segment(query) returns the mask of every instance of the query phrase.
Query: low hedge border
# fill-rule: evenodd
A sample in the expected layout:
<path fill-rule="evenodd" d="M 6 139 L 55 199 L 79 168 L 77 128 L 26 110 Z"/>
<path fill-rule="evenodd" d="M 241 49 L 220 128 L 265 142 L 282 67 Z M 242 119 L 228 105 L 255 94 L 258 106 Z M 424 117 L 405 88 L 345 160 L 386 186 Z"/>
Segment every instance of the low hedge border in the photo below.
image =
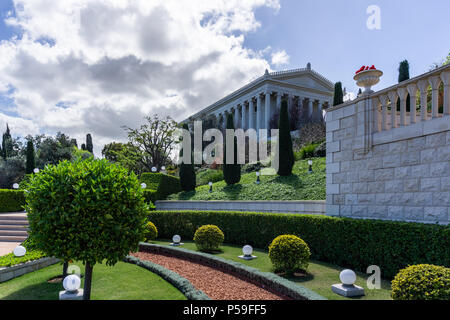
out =
<path fill-rule="evenodd" d="M 266 272 L 262 272 L 259 270 L 242 264 L 209 254 L 185 249 L 184 248 L 174 247 L 145 243 L 140 243 L 139 247 L 140 251 L 162 254 L 167 254 L 176 257 L 194 261 L 209 266 L 219 268 L 231 273 L 237 274 L 251 281 L 256 282 L 272 289 L 281 294 L 297 300 L 328 300 L 313 291 L 274 274 Z"/>
<path fill-rule="evenodd" d="M 216 225 L 225 233 L 225 243 L 240 245 L 249 244 L 256 248 L 267 249 L 272 240 L 281 234 L 291 234 L 299 236 L 307 243 L 311 251 L 311 259 L 330 263 L 363 272 L 371 265 L 378 265 L 381 269 L 382 277 L 392 279 L 398 271 L 409 265 L 422 264 L 432 264 L 450 267 L 450 256 L 447 251 L 450 246 L 450 226 L 381 220 L 368 220 L 311 215 L 215 211 L 151 211 L 148 218 L 157 226 L 160 238 L 172 238 L 173 234 L 179 234 L 182 238 L 192 239 L 197 228 L 203 225 L 210 224 Z"/>
<path fill-rule="evenodd" d="M 208 296 L 201 291 L 196 289 L 188 280 L 176 273 L 170 270 L 149 261 L 144 261 L 132 256 L 128 256 L 124 258 L 124 262 L 131 263 L 146 269 L 160 276 L 164 279 L 170 283 L 179 290 L 186 296 L 188 300 L 211 300 Z"/>
<path fill-rule="evenodd" d="M 23 207 L 25 204 L 25 199 L 24 190 L 18 190 L 0 189 L 0 212 L 15 212 L 24 211 Z"/>

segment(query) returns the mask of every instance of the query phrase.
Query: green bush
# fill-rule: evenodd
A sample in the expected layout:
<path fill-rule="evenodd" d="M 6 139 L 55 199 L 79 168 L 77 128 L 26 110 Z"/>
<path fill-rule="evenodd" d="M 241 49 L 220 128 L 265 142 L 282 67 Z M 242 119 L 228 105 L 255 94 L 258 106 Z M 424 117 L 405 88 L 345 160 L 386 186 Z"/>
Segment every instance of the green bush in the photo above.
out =
<path fill-rule="evenodd" d="M 148 189 L 151 189 L 156 191 L 153 202 L 157 200 L 162 200 L 166 198 L 169 194 L 177 193 L 181 191 L 180 178 L 172 176 L 161 173 L 143 173 L 140 178 L 141 182 L 146 184 Z"/>
<path fill-rule="evenodd" d="M 158 235 L 158 232 L 156 227 L 153 223 L 149 221 L 146 225 L 145 228 L 145 241 L 148 241 L 156 239 Z"/>
<path fill-rule="evenodd" d="M 310 144 L 303 147 L 297 152 L 295 152 L 295 157 L 296 161 L 314 157 L 315 155 L 315 151 L 319 144 Z"/>
<path fill-rule="evenodd" d="M 144 189 L 143 192 L 144 197 L 146 202 L 151 205 L 157 200 L 157 196 L 158 194 L 156 190 L 148 189 Z"/>
<path fill-rule="evenodd" d="M 314 151 L 314 157 L 326 157 L 326 142 L 323 142 L 317 146 Z"/>
<path fill-rule="evenodd" d="M 283 271 L 289 274 L 299 270 L 306 271 L 308 267 L 310 255 L 311 255 L 308 245 L 300 238 L 294 235 L 281 235 L 276 237 L 269 246 L 269 257 L 276 271 Z"/>
<path fill-rule="evenodd" d="M 175 233 L 184 238 L 191 238 L 198 227 L 207 224 L 217 225 L 227 236 L 227 243 L 239 245 L 246 243 L 250 244 L 256 248 L 266 249 L 274 238 L 283 234 L 293 234 L 302 238 L 308 245 L 311 251 L 311 258 L 358 270 L 366 273 L 367 266 L 376 264 L 381 268 L 383 277 L 392 278 L 401 269 L 409 265 L 424 263 L 446 266 L 450 266 L 450 256 L 447 251 L 450 246 L 450 226 L 381 220 L 368 220 L 333 217 L 318 215 L 299 215 L 272 213 L 266 213 L 203 211 L 154 211 L 149 214 L 149 219 L 158 226 L 159 236 L 163 238 L 171 238 Z"/>
<path fill-rule="evenodd" d="M 196 245 L 199 250 L 204 251 L 211 251 L 218 250 L 222 244 L 224 240 L 224 233 L 215 225 L 204 225 L 197 229 L 194 235 L 194 240 Z"/>
<path fill-rule="evenodd" d="M 206 185 L 210 182 L 216 182 L 224 180 L 223 171 L 221 170 L 216 170 L 208 169 L 206 170 L 200 171 L 197 175 L 197 186 Z"/>
<path fill-rule="evenodd" d="M 401 270 L 395 277 L 392 282 L 392 290 L 391 295 L 394 300 L 450 300 L 450 268 L 440 266 L 425 264 L 418 265 L 413 265 Z"/>
<path fill-rule="evenodd" d="M 0 212 L 14 212 L 23 211 L 23 207 L 25 204 L 25 200 L 24 191 L 22 190 L 18 190 L 0 189 Z"/>

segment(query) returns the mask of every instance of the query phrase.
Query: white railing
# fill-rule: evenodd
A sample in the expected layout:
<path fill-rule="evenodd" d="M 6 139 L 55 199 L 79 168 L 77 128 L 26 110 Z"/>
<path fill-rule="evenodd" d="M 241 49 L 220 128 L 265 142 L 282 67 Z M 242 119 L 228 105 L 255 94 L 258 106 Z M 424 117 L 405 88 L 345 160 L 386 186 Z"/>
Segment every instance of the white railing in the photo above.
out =
<path fill-rule="evenodd" d="M 397 127 L 408 126 L 412 124 L 437 118 L 450 115 L 450 64 L 449 64 L 385 89 L 374 93 L 370 95 L 374 107 L 374 132 L 378 132 L 390 130 Z M 431 91 L 431 111 L 428 107 L 429 95 L 429 91 Z M 410 110 L 407 112 L 407 102 L 408 94 L 410 99 Z M 439 88 L 443 83 L 443 93 L 440 100 Z M 400 100 L 400 111 L 397 110 L 397 100 Z"/>

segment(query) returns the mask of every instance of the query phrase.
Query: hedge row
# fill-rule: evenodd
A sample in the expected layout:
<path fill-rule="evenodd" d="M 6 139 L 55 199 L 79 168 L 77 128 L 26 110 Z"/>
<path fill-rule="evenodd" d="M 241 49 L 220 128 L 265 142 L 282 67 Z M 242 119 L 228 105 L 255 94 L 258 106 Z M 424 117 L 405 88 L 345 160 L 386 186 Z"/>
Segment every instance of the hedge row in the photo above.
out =
<path fill-rule="evenodd" d="M 157 194 L 151 196 L 156 200 L 162 200 L 166 198 L 169 194 L 177 193 L 181 191 L 180 178 L 160 173 L 143 173 L 141 176 L 140 181 L 146 184 L 148 189 L 155 190 Z"/>
<path fill-rule="evenodd" d="M 198 252 L 177 247 L 171 247 L 163 245 L 159 245 L 146 243 L 140 243 L 139 248 L 140 251 L 172 256 L 190 261 L 194 261 L 204 265 L 219 269 L 244 278 L 250 281 L 272 289 L 277 292 L 296 300 L 326 300 L 326 298 L 307 288 L 299 284 L 294 283 L 288 280 L 269 272 L 263 272 L 255 268 L 250 267 L 243 264 L 202 252 Z"/>
<path fill-rule="evenodd" d="M 273 239 L 279 235 L 286 234 L 294 234 L 303 239 L 308 245 L 311 251 L 311 259 L 327 262 L 365 272 L 368 266 L 377 265 L 381 268 L 382 276 L 386 278 L 393 278 L 399 270 L 409 265 L 426 263 L 450 267 L 450 255 L 448 251 L 450 244 L 450 226 L 377 220 L 363 220 L 323 216 L 265 213 L 202 211 L 152 211 L 149 215 L 149 219 L 156 225 L 161 238 L 170 238 L 176 233 L 187 239 L 192 239 L 197 228 L 206 224 L 215 224 L 225 233 L 225 243 L 241 245 L 249 244 L 257 248 L 262 248 L 266 249 Z"/>
<path fill-rule="evenodd" d="M 197 290 L 188 280 L 176 273 L 170 270 L 149 261 L 144 261 L 132 256 L 128 256 L 124 258 L 124 262 L 131 263 L 146 269 L 160 276 L 171 284 L 179 290 L 186 296 L 188 300 L 210 300 L 210 298 L 200 290 Z"/>
<path fill-rule="evenodd" d="M 25 204 L 25 198 L 24 191 L 22 190 L 18 190 L 0 189 L 0 212 L 13 212 L 24 211 L 23 207 Z"/>

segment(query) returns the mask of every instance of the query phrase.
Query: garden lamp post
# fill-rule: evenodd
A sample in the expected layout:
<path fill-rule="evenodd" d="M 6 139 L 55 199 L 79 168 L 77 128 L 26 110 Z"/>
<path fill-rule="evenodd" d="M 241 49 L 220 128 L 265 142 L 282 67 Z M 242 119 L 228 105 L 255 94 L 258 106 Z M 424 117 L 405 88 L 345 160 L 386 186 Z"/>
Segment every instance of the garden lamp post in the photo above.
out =
<path fill-rule="evenodd" d="M 37 168 L 36 168 L 32 171 L 36 174 L 39 173 L 40 170 Z"/>
<path fill-rule="evenodd" d="M 341 272 L 339 276 L 342 283 L 332 285 L 332 291 L 337 294 L 343 296 L 348 297 L 361 296 L 365 295 L 364 288 L 358 286 L 354 284 L 357 278 L 354 270 L 346 269 Z"/>
<path fill-rule="evenodd" d="M 313 161 L 312 160 L 308 160 L 309 169 L 308 170 L 308 174 L 311 174 L 313 172 L 312 167 Z"/>
<path fill-rule="evenodd" d="M 238 257 L 245 260 L 252 260 L 254 259 L 258 257 L 252 255 L 253 251 L 253 250 L 252 246 L 249 245 L 245 245 L 242 250 L 243 253 L 244 254 Z"/>
<path fill-rule="evenodd" d="M 157 172 L 157 168 L 156 167 L 152 167 L 151 171 L 154 173 Z"/>
<path fill-rule="evenodd" d="M 19 184 L 18 183 L 14 183 L 13 185 L 13 189 L 19 189 Z"/>
<path fill-rule="evenodd" d="M 210 186 L 209 193 L 212 193 L 213 189 L 213 187 L 212 189 L 213 183 L 211 182 L 209 182 L 209 188 Z"/>
<path fill-rule="evenodd" d="M 256 173 L 257 178 L 256 183 L 256 184 L 260 184 L 260 173 L 258 170 Z"/>
<path fill-rule="evenodd" d="M 180 246 L 184 244 L 182 243 L 181 242 L 181 237 L 178 235 L 174 235 L 172 239 L 173 242 L 169 245 L 174 246 Z"/>

